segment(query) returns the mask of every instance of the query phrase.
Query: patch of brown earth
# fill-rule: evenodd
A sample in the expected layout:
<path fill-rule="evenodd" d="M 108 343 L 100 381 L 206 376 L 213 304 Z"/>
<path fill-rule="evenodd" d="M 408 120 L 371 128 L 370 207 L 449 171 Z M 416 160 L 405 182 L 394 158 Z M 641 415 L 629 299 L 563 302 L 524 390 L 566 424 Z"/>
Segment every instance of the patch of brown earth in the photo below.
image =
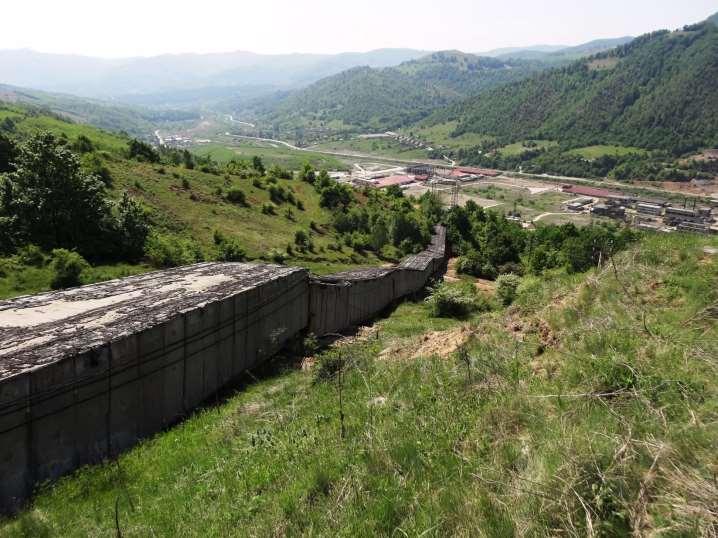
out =
<path fill-rule="evenodd" d="M 406 341 L 394 343 L 380 353 L 379 359 L 416 359 L 422 357 L 436 356 L 442 358 L 448 358 L 467 342 L 475 333 L 467 324 L 458 328 L 447 331 L 436 331 L 427 333 L 414 340 L 407 342 Z"/>
<path fill-rule="evenodd" d="M 462 280 L 459 277 L 457 269 L 458 258 L 451 258 L 448 263 L 448 267 L 444 277 L 444 282 L 459 282 Z M 496 286 L 495 282 L 482 279 L 475 279 L 475 285 L 478 290 L 490 294 L 495 293 Z"/>
<path fill-rule="evenodd" d="M 459 281 L 457 269 L 458 258 L 451 258 L 448 262 L 447 270 L 444 276 L 444 280 L 447 282 L 457 282 Z"/>
<path fill-rule="evenodd" d="M 378 329 L 376 326 L 364 326 L 358 328 L 354 334 L 337 338 L 331 342 L 330 347 L 338 347 L 348 345 L 359 342 L 364 342 L 372 338 L 377 337 Z M 304 357 L 299 368 L 303 371 L 310 371 L 316 363 L 318 357 L 314 356 Z"/>

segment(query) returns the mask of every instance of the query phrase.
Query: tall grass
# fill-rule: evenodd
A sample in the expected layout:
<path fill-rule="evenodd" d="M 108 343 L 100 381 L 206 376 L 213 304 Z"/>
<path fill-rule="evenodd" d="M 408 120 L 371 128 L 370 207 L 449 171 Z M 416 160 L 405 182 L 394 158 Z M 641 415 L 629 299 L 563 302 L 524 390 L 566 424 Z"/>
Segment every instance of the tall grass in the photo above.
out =
<path fill-rule="evenodd" d="M 328 352 L 323 376 L 293 368 L 261 378 L 219 406 L 212 407 L 122 456 L 117 463 L 88 468 L 41 492 L 30 509 L 0 526 L 2 536 L 92 536 L 116 534 L 116 516 L 123 536 L 623 536 L 627 535 L 716 536 L 716 447 L 718 443 L 717 331 L 718 259 L 703 253 L 704 244 L 718 245 L 715 239 L 684 236 L 654 236 L 588 275 L 548 274 L 543 280 L 523 279 L 515 303 L 507 309 L 473 316 L 468 322 L 432 317 L 428 305 L 408 302 L 376 326 L 373 333 Z M 422 343 L 428 334 L 449 334 L 464 323 L 471 323 L 473 338 L 465 345 L 471 376 L 466 375 L 467 363 L 457 356 L 406 359 L 381 352 L 388 348 L 409 349 Z"/>

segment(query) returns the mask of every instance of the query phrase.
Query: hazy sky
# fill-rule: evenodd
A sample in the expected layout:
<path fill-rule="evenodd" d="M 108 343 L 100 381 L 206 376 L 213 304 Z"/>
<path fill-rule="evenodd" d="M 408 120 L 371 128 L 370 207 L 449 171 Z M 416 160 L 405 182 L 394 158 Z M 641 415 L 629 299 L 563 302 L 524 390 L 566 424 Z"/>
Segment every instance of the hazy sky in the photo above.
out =
<path fill-rule="evenodd" d="M 597 38 L 635 35 L 662 28 L 674 29 L 685 24 L 700 21 L 718 10 L 717 0 L 366 0 L 353 2 L 337 0 L 125 0 L 112 2 L 100 0 L 3 0 L 1 10 L 4 23 L 0 36 L 0 49 L 29 48 L 45 52 L 70 53 L 109 57 L 154 55 L 164 53 L 248 50 L 263 53 L 364 51 L 385 47 L 406 47 L 430 50 L 453 49 L 474 52 L 500 47 L 539 44 L 576 44 Z"/>

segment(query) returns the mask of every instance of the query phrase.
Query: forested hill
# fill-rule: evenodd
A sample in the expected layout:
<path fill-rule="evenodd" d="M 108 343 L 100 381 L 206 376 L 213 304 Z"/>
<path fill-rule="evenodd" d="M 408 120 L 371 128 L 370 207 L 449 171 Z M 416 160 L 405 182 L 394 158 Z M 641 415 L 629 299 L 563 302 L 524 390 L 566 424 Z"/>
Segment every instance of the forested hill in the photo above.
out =
<path fill-rule="evenodd" d="M 526 80 L 500 87 L 475 98 L 464 101 L 434 115 L 428 122 L 439 123 L 451 120 L 459 122 L 455 134 L 476 133 L 491 135 L 511 141 L 526 139 L 550 139 L 578 145 L 611 144 L 667 149 L 678 153 L 718 143 L 718 27 L 706 21 L 675 32 L 661 31 L 639 37 L 630 43 L 562 68 L 541 73 Z"/>
<path fill-rule="evenodd" d="M 509 82 L 525 78 L 539 69 L 538 64 L 516 60 L 499 60 L 452 51 L 434 53 L 421 59 L 407 62 L 392 68 L 377 69 L 359 67 L 322 80 L 300 91 L 291 94 L 259 113 L 266 122 L 285 128 L 306 127 L 343 129 L 391 129 L 420 120 L 436 108 Z"/>

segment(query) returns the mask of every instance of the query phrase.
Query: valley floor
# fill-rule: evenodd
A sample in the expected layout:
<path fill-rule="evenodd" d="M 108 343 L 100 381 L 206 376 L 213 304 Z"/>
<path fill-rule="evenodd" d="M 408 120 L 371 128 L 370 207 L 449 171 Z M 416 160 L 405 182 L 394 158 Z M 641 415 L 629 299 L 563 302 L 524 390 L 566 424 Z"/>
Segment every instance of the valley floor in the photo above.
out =
<path fill-rule="evenodd" d="M 715 447 L 718 443 L 718 239 L 697 236 L 650 236 L 599 269 L 578 276 L 559 273 L 523 278 L 516 304 L 463 320 L 432 318 L 424 301 L 403 303 L 387 318 L 299 364 L 289 361 L 275 363 L 271 371 L 256 374 L 240 391 L 106 465 L 88 468 L 41 491 L 32 506 L 17 518 L 0 522 L 1 536 L 312 536 L 586 536 L 609 535 L 716 536 L 718 524 Z"/>

